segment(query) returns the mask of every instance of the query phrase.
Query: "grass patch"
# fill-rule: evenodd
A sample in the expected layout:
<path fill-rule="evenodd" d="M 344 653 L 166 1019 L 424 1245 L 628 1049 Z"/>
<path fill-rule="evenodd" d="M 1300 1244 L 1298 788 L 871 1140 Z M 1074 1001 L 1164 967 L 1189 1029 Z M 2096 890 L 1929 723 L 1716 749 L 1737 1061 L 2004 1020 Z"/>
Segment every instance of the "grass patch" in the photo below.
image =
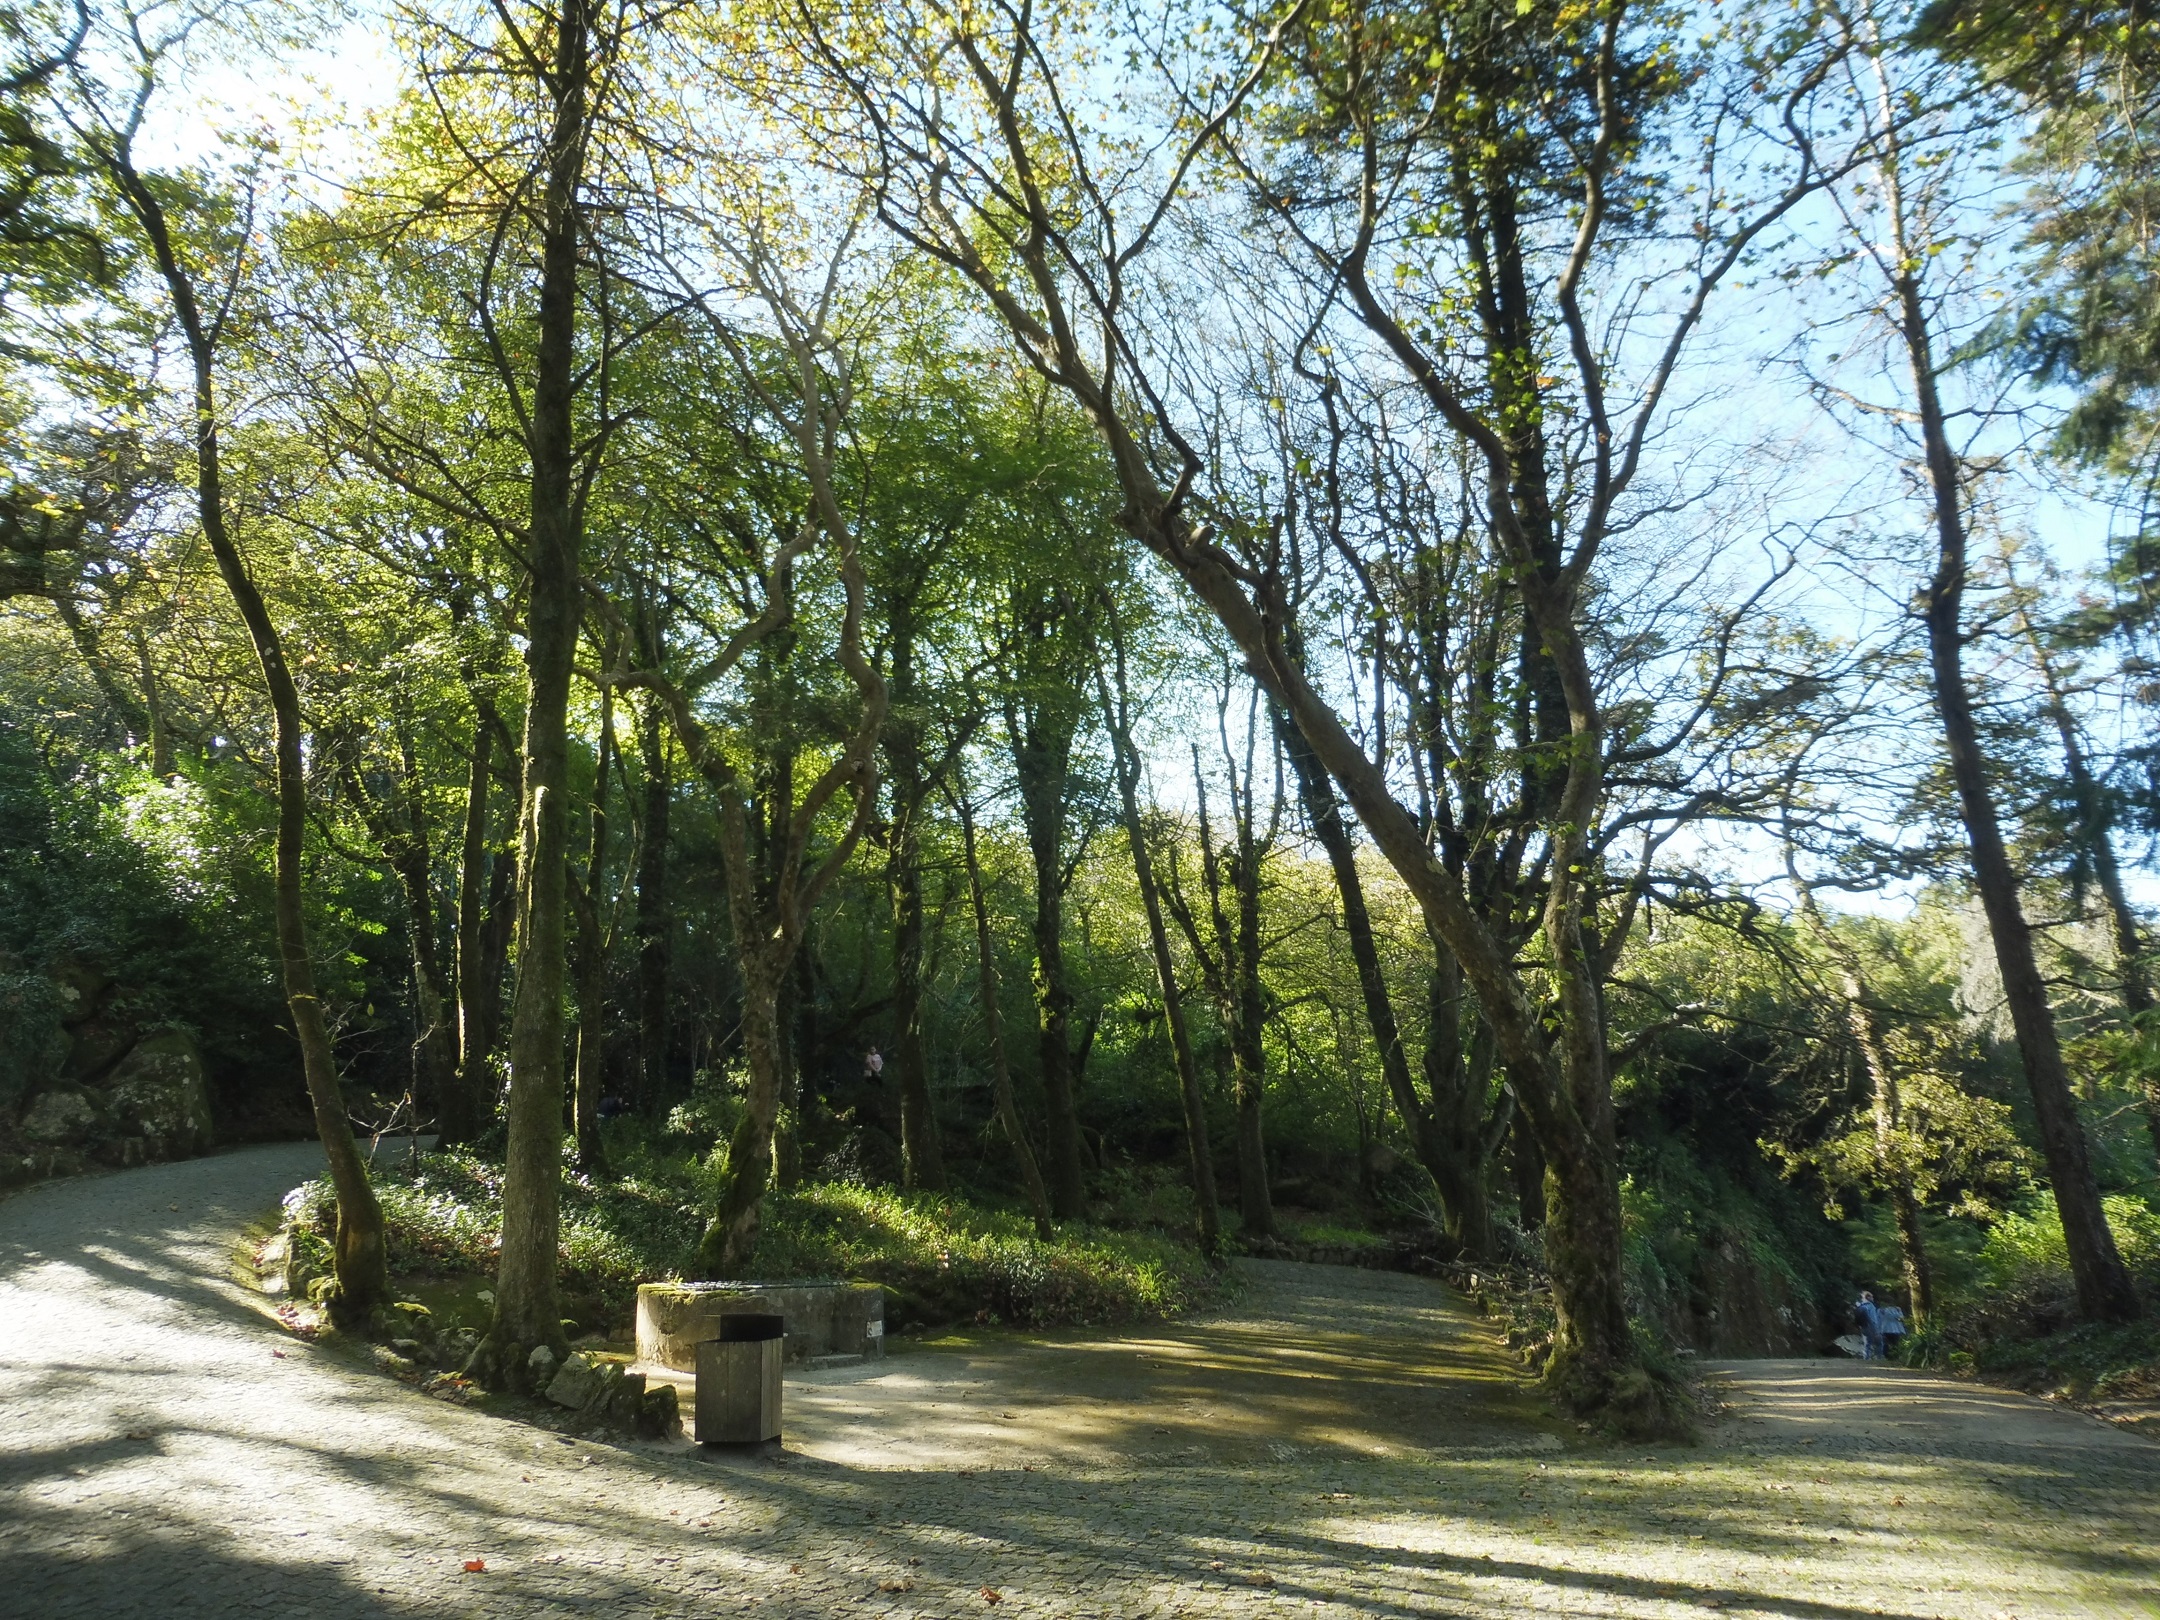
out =
<path fill-rule="evenodd" d="M 751 1280 L 827 1277 L 876 1282 L 889 1290 L 888 1319 L 904 1331 L 966 1323 L 1036 1328 L 1137 1323 L 1171 1317 L 1212 1299 L 1220 1285 L 1194 1250 L 1164 1236 L 1069 1223 L 1048 1244 L 1036 1240 L 1027 1217 L 950 1196 L 920 1196 L 844 1183 L 822 1183 L 768 1195 Z M 564 1172 L 560 1253 L 564 1312 L 581 1330 L 622 1331 L 632 1319 L 637 1283 L 683 1277 L 690 1266 L 713 1189 L 711 1171 L 700 1162 L 640 1153 L 624 1175 L 605 1179 Z M 429 1153 L 376 1167 L 376 1190 L 385 1214 L 391 1271 L 403 1291 L 446 1302 L 454 1297 L 484 1311 L 479 1280 L 493 1276 L 499 1243 L 502 1167 L 467 1152 Z M 287 1220 L 304 1241 L 329 1235 L 334 1201 L 326 1179 L 299 1187 L 287 1200 Z"/>

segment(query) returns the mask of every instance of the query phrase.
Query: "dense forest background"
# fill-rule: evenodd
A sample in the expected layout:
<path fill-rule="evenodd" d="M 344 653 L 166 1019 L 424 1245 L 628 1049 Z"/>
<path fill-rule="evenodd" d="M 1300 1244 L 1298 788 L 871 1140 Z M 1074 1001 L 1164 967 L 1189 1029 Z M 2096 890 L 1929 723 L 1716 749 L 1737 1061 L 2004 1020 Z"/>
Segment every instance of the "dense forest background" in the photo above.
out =
<path fill-rule="evenodd" d="M 1226 6 L 412 4 L 362 10 L 56 1 L 6 9 L 0 159 L 0 1177 L 12 1182 L 317 1131 L 330 1152 L 319 1298 L 360 1313 L 431 1263 L 486 1272 L 492 1311 L 468 1370 L 501 1384 L 641 1267 L 712 1277 L 879 1264 L 878 1222 L 987 1267 L 970 1287 L 1018 1320 L 1169 1306 L 1227 1251 L 1414 1257 L 1503 1281 L 1560 1397 L 1653 1428 L 1672 1398 L 1671 1354 L 1819 1349 L 1861 1286 L 1901 1298 L 1929 1358 L 2129 1328 L 2160 1294 L 2160 1045 L 2148 937 L 2156 788 L 2150 194 L 2154 27 L 2142 5 L 1465 3 Z M 393 1164 L 366 1144 L 418 1128 L 443 1150 Z M 974 1295 L 921 1284 L 916 1315 L 965 1314 Z M 301 76 L 380 78 L 342 102 Z"/>

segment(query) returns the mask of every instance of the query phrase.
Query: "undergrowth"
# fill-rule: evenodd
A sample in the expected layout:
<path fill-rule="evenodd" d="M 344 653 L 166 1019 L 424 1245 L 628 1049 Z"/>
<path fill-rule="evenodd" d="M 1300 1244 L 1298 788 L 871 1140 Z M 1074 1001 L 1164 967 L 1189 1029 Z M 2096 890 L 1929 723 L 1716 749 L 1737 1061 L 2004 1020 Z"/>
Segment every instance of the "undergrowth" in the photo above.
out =
<path fill-rule="evenodd" d="M 2134 1195 L 2116 1194 L 2104 1199 L 2108 1222 L 2149 1314 L 2127 1325 L 2080 1323 L 2060 1220 L 2051 1199 L 2037 1197 L 1993 1226 L 1979 1250 L 1979 1282 L 1967 1297 L 1939 1313 L 1940 1320 L 1908 1346 L 1910 1361 L 1975 1372 L 2034 1391 L 2058 1394 L 2077 1401 L 2160 1400 L 2160 1208 Z"/>
<path fill-rule="evenodd" d="M 1195 1251 L 1161 1236 L 1068 1223 L 1050 1243 L 1038 1242 L 1026 1217 L 951 1196 L 919 1196 L 847 1183 L 819 1183 L 769 1194 L 749 1280 L 832 1278 L 877 1282 L 889 1291 L 887 1318 L 903 1331 L 965 1323 L 1041 1327 L 1125 1324 L 1174 1316 L 1210 1299 L 1219 1285 Z M 713 1188 L 710 1168 L 695 1160 L 639 1153 L 618 1177 L 596 1178 L 566 1170 L 562 1186 L 560 1272 L 564 1311 L 585 1328 L 627 1326 L 639 1282 L 682 1278 L 691 1265 Z M 375 1185 L 383 1208 L 393 1277 L 407 1283 L 493 1273 L 499 1244 L 502 1168 L 469 1153 L 441 1151 L 376 1166 Z M 288 1222 L 304 1233 L 328 1236 L 334 1205 L 327 1180 L 298 1188 L 287 1200 Z"/>

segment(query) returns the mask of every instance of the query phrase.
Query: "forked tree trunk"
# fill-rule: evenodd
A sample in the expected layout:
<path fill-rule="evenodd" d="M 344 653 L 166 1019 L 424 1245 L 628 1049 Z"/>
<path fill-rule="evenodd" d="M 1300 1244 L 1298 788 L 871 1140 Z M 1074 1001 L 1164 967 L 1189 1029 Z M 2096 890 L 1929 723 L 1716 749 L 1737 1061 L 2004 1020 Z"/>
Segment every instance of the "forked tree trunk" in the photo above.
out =
<path fill-rule="evenodd" d="M 1252 828 L 1249 798 L 1241 798 L 1232 779 L 1232 845 L 1227 853 L 1216 849 L 1205 778 L 1196 745 L 1192 753 L 1198 799 L 1198 828 L 1207 911 L 1205 926 L 1175 880 L 1164 889 L 1163 898 L 1185 935 L 1216 1008 L 1224 1042 L 1217 1049 L 1218 1080 L 1227 1048 L 1234 1105 L 1241 1230 L 1247 1238 L 1269 1238 L 1273 1226 L 1264 1132 L 1264 1001 L 1259 974 L 1259 847 Z"/>
<path fill-rule="evenodd" d="M 353 1135 L 316 986 L 306 924 L 303 875 L 306 835 L 305 730 L 297 686 L 266 603 L 227 526 L 215 381 L 217 337 L 204 320 L 191 275 L 178 258 L 163 205 L 123 147 L 98 154 L 146 240 L 188 349 L 192 373 L 195 428 L 197 515 L 223 581 L 249 634 L 273 713 L 277 808 L 274 903 L 282 984 L 302 1060 L 303 1076 L 337 1200 L 332 1311 L 345 1320 L 362 1316 L 389 1292 L 383 1217 Z"/>

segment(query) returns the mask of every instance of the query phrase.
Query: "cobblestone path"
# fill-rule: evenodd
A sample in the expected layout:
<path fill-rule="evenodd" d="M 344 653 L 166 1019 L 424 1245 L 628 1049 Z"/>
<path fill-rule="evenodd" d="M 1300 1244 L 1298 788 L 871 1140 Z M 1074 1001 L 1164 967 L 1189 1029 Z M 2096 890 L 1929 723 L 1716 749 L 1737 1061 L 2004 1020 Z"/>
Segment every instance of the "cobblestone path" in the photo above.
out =
<path fill-rule="evenodd" d="M 785 1460 L 574 1440 L 512 1418 L 448 1406 L 280 1334 L 228 1272 L 234 1234 L 318 1162 L 308 1149 L 270 1148 L 39 1188 L 0 1204 L 0 1616 L 431 1616 L 1176 1617 L 1597 1616 L 1854 1620 L 1860 1616 L 2160 1616 L 2160 1446 L 2024 1399 L 1908 1374 L 1815 1363 L 1749 1363 L 1724 1370 L 1737 1412 L 1699 1448 L 1606 1448 L 1542 1419 L 1514 1388 L 1490 1332 L 1437 1287 L 1409 1278 L 1308 1267 L 1252 1266 L 1239 1302 L 1222 1316 L 1119 1340 L 990 1338 L 905 1351 L 879 1366 L 791 1382 Z"/>

